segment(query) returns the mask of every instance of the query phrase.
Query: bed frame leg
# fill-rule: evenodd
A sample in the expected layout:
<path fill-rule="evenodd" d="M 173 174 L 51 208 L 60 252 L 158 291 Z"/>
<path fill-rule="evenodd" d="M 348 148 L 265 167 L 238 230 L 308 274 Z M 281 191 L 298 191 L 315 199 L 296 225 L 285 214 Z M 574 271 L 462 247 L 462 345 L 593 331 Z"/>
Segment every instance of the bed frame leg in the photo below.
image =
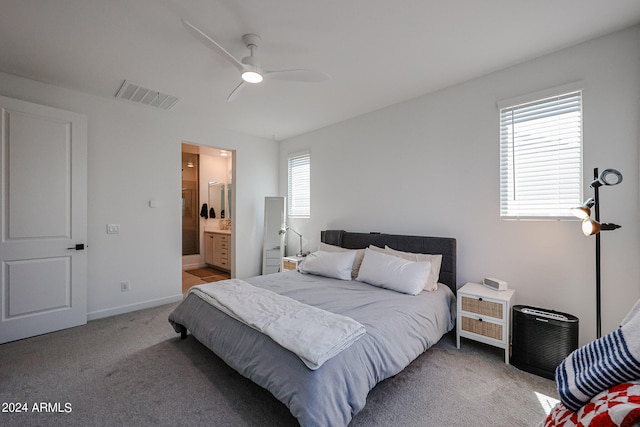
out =
<path fill-rule="evenodd" d="M 187 338 L 187 330 L 185 326 L 179 325 L 180 335 L 181 340 L 183 340 Z"/>

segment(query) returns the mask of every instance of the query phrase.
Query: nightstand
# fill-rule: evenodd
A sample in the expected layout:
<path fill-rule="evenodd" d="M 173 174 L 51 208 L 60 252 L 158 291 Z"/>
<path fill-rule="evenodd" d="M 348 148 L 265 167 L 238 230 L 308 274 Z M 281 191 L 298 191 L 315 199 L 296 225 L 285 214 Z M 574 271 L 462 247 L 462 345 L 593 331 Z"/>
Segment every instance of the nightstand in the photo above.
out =
<path fill-rule="evenodd" d="M 287 257 L 283 257 L 282 260 L 282 271 L 297 270 L 297 267 L 300 262 L 304 259 L 303 257 L 293 256 L 289 256 Z"/>
<path fill-rule="evenodd" d="M 459 350 L 461 337 L 471 339 L 504 349 L 505 355 L 505 363 L 509 364 L 510 315 L 515 291 L 510 289 L 502 291 L 492 290 L 480 284 L 468 283 L 461 288 L 457 290 L 457 346 Z"/>

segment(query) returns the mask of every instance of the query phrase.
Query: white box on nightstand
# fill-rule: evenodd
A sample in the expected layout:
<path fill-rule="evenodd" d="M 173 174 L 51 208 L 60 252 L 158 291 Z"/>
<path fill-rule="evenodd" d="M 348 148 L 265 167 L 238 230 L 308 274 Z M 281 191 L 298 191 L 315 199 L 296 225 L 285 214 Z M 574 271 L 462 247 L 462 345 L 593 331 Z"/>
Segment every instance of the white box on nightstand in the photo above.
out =
<path fill-rule="evenodd" d="M 515 290 L 510 289 L 499 291 L 490 289 L 480 284 L 468 283 L 461 288 L 457 290 L 457 346 L 459 350 L 461 337 L 471 339 L 504 349 L 505 355 L 505 363 L 509 364 L 510 318 Z"/>

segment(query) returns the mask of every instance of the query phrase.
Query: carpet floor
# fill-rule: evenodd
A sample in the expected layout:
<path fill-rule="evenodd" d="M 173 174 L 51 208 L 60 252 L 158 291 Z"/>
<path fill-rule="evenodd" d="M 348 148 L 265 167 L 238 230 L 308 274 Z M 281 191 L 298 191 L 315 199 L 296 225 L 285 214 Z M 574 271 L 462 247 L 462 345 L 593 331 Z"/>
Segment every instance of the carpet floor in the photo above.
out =
<path fill-rule="evenodd" d="M 268 392 L 238 374 L 191 336 L 181 341 L 166 320 L 176 303 L 90 322 L 86 325 L 6 344 L 0 346 L 0 426 L 293 426 L 298 424 L 286 408 Z M 465 339 L 460 350 L 456 349 L 454 337 L 450 334 L 408 366 L 403 372 L 377 385 L 369 394 L 366 407 L 354 417 L 351 427 L 388 426 L 535 426 L 543 419 L 557 393 L 554 382 L 519 370 L 504 363 L 501 350 Z"/>

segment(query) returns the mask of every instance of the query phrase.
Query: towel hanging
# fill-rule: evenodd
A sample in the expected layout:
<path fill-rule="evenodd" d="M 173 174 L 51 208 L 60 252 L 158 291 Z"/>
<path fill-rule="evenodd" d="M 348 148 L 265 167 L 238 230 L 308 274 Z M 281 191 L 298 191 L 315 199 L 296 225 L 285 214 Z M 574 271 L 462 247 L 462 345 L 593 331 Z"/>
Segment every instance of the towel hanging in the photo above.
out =
<path fill-rule="evenodd" d="M 207 203 L 204 203 L 202 206 L 201 213 L 200 211 L 200 216 L 206 219 L 208 218 L 208 207 Z"/>
<path fill-rule="evenodd" d="M 216 218 L 216 214 L 214 208 L 212 207 L 210 208 L 209 217 L 212 218 Z"/>

